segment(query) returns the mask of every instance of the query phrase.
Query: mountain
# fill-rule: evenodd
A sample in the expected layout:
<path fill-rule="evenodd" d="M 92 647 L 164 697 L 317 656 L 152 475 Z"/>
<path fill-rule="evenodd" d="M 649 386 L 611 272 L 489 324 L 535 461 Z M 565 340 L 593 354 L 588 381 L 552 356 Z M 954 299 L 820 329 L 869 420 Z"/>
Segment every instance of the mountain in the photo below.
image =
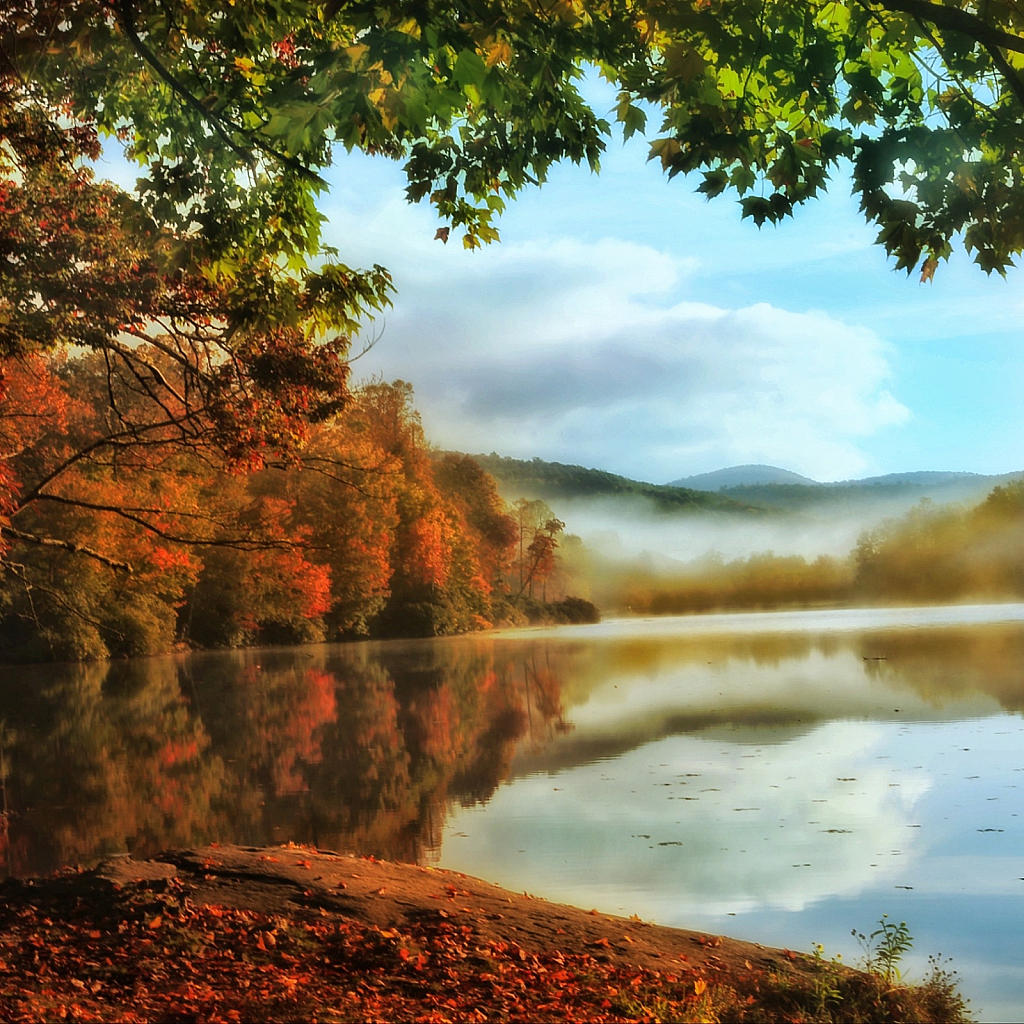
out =
<path fill-rule="evenodd" d="M 546 461 L 539 459 L 521 460 L 492 455 L 473 455 L 474 459 L 495 478 L 504 497 L 510 501 L 520 497 L 556 501 L 613 498 L 640 498 L 651 502 L 662 512 L 722 512 L 761 515 L 764 511 L 755 504 L 702 489 L 645 483 L 600 470 Z"/>
<path fill-rule="evenodd" d="M 803 485 L 791 484 L 756 484 L 728 486 L 715 493 L 735 500 L 793 512 L 797 511 L 827 517 L 843 514 L 865 515 L 871 518 L 900 515 L 924 499 L 937 504 L 963 503 L 971 505 L 982 500 L 995 487 L 1024 478 L 1024 473 L 989 475 L 948 472 L 921 472 L 896 474 L 839 483 Z"/>
<path fill-rule="evenodd" d="M 585 544 L 614 558 L 637 557 L 688 562 L 710 551 L 730 560 L 765 551 L 814 559 L 823 553 L 845 557 L 865 529 L 873 529 L 886 518 L 902 516 L 920 502 L 977 504 L 997 485 L 1024 478 L 1024 473 L 991 476 L 935 472 L 896 474 L 865 481 L 822 484 L 788 473 L 808 482 L 735 485 L 716 490 L 646 483 L 600 470 L 543 461 L 505 458 L 494 454 L 474 457 L 496 480 L 502 497 L 510 503 L 522 498 L 544 500 Z M 746 468 L 771 471 L 773 467 L 735 467 Z"/>
<path fill-rule="evenodd" d="M 725 512 L 759 516 L 784 513 L 798 513 L 823 519 L 852 514 L 867 521 L 902 514 L 923 499 L 939 503 L 972 503 L 982 500 L 995 486 L 1024 478 L 1024 472 L 995 475 L 939 471 L 908 472 L 824 484 L 776 466 L 744 465 L 687 477 L 666 485 L 646 483 L 597 469 L 544 461 L 538 458 L 523 461 L 491 454 L 473 456 L 497 481 L 503 496 L 510 501 L 522 497 L 555 501 L 589 501 L 608 498 L 641 498 L 654 503 L 661 512 Z"/>
<path fill-rule="evenodd" d="M 736 466 L 683 478 L 670 482 L 667 487 L 681 487 L 709 491 L 718 491 L 727 487 L 772 484 L 783 484 L 816 485 L 817 481 L 781 468 L 767 465 L 758 464 Z"/>

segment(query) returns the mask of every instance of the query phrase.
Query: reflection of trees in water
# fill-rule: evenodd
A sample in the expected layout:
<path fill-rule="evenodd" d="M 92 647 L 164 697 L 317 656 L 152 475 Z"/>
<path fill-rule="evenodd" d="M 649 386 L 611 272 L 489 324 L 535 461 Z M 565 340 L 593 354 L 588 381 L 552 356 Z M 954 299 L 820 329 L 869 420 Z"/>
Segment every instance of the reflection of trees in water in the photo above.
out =
<path fill-rule="evenodd" d="M 437 849 L 449 805 L 485 802 L 509 774 L 514 759 L 569 730 L 564 709 L 583 702 L 596 687 L 621 676 L 640 686 L 691 665 L 711 674 L 723 667 L 784 668 L 816 654 L 834 657 L 858 678 L 911 690 L 933 708 L 987 694 L 1009 712 L 1024 712 L 1024 631 L 1017 624 L 822 634 L 650 638 L 602 643 L 477 640 L 250 651 L 0 672 L 0 772 L 8 816 L 0 808 L 0 856 L 15 874 L 40 872 L 126 850 L 143 856 L 165 847 L 217 840 L 254 844 L 292 839 L 343 850 L 418 861 Z M 705 731 L 720 720 L 742 723 L 745 705 L 719 703 L 704 715 L 696 704 L 654 724 L 670 731 Z M 598 738 L 630 747 L 651 738 L 650 723 L 636 722 L 648 731 Z M 765 708 L 749 704 L 749 726 L 765 721 Z M 813 707 L 799 710 L 806 725 Z M 590 756 L 582 748 L 565 756 Z"/>
<path fill-rule="evenodd" d="M 978 694 L 993 697 L 1006 712 L 1024 714 L 1024 631 L 1020 626 L 990 625 L 924 631 L 882 632 L 865 635 L 861 640 L 866 672 L 882 681 L 909 687 L 930 704 L 937 707 Z"/>
<path fill-rule="evenodd" d="M 223 764 L 209 752 L 209 739 L 200 721 L 194 718 L 180 688 L 173 660 L 66 666 L 50 671 L 50 682 L 40 686 L 43 676 L 30 677 L 21 685 L 5 686 L 4 709 L 10 844 L 8 865 L 12 873 L 47 871 L 66 864 L 128 850 L 154 851 L 162 846 L 205 840 L 217 829 L 216 803 L 224 782 Z"/>
<path fill-rule="evenodd" d="M 568 642 L 551 645 L 558 665 L 561 697 L 570 706 L 584 702 L 595 687 L 617 677 L 631 679 L 665 677 L 690 667 L 774 669 L 799 665 L 816 653 L 827 659 L 855 655 L 868 678 L 895 687 L 909 688 L 927 704 L 939 709 L 952 701 L 980 696 L 993 698 L 1008 712 L 1024 712 L 1024 630 L 1019 623 L 994 623 L 956 627 L 902 628 L 824 632 L 730 633 L 678 636 L 646 636 L 600 642 Z"/>
<path fill-rule="evenodd" d="M 291 839 L 343 850 L 416 860 L 438 847 L 447 805 L 487 800 L 507 774 L 515 746 L 533 722 L 545 731 L 562 720 L 558 678 L 548 667 L 524 666 L 514 657 L 498 657 L 490 646 L 422 644 L 380 649 L 367 646 L 210 654 L 188 658 L 69 666 L 17 673 L 6 669 L 0 708 L 4 759 L 10 773 L 3 790 L 10 807 L 8 844 L 0 837 L 0 850 L 13 874 L 45 872 L 65 863 L 86 863 L 118 851 L 146 855 L 165 847 L 217 840 L 253 843 Z"/>
<path fill-rule="evenodd" d="M 580 708 L 581 730 L 545 748 L 521 749 L 512 768 L 516 777 L 609 760 L 665 736 L 685 734 L 755 745 L 785 743 L 831 719 L 848 717 L 908 721 L 915 717 L 927 721 L 995 713 L 995 702 L 1008 713 L 1024 713 L 1024 628 L 1017 622 L 958 627 L 904 628 L 795 633 L 650 635 L 582 642 L 571 640 L 547 642 L 562 685 L 560 694 L 567 708 Z"/>

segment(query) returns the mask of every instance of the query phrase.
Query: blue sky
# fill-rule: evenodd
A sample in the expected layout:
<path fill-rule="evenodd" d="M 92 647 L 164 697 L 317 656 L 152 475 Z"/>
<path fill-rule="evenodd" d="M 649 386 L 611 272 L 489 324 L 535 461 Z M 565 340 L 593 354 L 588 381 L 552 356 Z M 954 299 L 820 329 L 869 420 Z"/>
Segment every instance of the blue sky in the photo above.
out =
<path fill-rule="evenodd" d="M 1020 330 L 1024 315 L 1021 272 L 989 279 L 961 252 L 928 285 L 893 271 L 843 182 L 781 227 L 756 229 L 728 194 L 710 203 L 694 192 L 697 180 L 666 180 L 655 163 L 646 164 L 646 140 L 611 141 L 599 176 L 570 165 L 558 168 L 548 183 L 521 196 L 500 220 L 502 242 L 476 253 L 432 240 L 438 224 L 430 208 L 405 203 L 401 168 L 380 159 L 341 155 L 331 175 L 327 237 L 353 265 L 381 262 L 393 272 L 398 292 L 395 307 L 374 327 L 380 339 L 356 364 L 357 373 L 411 381 L 428 435 L 438 446 L 584 464 L 659 483 L 737 463 L 769 462 L 825 481 L 922 468 L 998 473 L 1024 469 L 1024 424 L 1019 397 L 1024 390 Z M 611 109 L 614 93 L 590 82 L 598 110 Z"/>
<path fill-rule="evenodd" d="M 647 141 L 611 141 L 599 176 L 570 165 L 558 168 L 544 187 L 522 194 L 501 219 L 502 242 L 475 252 L 433 240 L 438 223 L 430 207 L 405 202 L 402 168 L 381 158 L 339 154 L 322 207 L 329 218 L 325 237 L 353 267 L 379 262 L 391 269 L 398 290 L 394 308 L 369 329 L 377 344 L 355 364 L 357 379 L 376 375 L 412 382 L 428 436 L 439 447 L 583 464 L 658 483 L 743 462 L 770 463 L 825 481 L 924 468 L 997 473 L 1024 469 L 1020 328 L 1024 315 L 1021 272 L 989 279 L 960 252 L 926 285 L 893 271 L 842 181 L 784 225 L 757 230 L 727 194 L 709 203 L 694 192 L 697 180 L 666 180 L 655 163 L 646 164 Z M 593 80 L 586 86 L 600 112 L 613 107 L 614 92 Z"/>

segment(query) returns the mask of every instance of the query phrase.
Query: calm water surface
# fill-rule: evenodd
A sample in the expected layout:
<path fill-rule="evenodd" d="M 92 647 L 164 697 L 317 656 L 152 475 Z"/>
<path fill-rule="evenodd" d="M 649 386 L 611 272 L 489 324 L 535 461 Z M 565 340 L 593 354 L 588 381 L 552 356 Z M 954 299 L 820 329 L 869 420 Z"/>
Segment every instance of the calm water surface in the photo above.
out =
<path fill-rule="evenodd" d="M 820 941 L 828 954 L 855 961 L 860 952 L 850 930 L 871 931 L 881 916 L 907 921 L 915 940 L 910 974 L 925 974 L 928 953 L 952 957 L 977 1015 L 985 1020 L 1024 1020 L 1024 605 L 709 616 L 641 620 L 443 640 L 216 653 L 103 664 L 0 669 L 0 774 L 3 778 L 0 853 L 8 874 L 33 874 L 127 850 L 141 856 L 166 847 L 214 840 L 256 844 L 294 839 L 329 848 L 441 864 L 547 898 L 802 949 Z"/>

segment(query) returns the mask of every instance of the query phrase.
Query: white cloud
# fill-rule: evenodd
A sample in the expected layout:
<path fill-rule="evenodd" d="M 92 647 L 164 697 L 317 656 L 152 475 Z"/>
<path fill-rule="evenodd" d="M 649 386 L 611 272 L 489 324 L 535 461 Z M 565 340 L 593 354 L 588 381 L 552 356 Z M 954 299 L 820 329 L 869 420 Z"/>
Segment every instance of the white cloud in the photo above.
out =
<path fill-rule="evenodd" d="M 885 343 L 873 332 L 814 311 L 793 312 L 765 303 L 730 310 L 711 295 L 694 293 L 696 262 L 647 245 L 610 238 L 588 241 L 565 238 L 506 242 L 477 253 L 432 241 L 432 214 L 393 194 L 373 210 L 352 214 L 340 202 L 330 209 L 329 241 L 337 241 L 351 261 L 384 262 L 393 273 L 399 293 L 376 347 L 356 366 L 359 374 L 405 379 L 413 383 L 428 435 L 439 446 L 589 464 L 657 482 L 731 463 L 762 462 L 781 464 L 820 479 L 850 478 L 868 466 L 860 442 L 881 430 L 904 423 L 911 414 L 888 390 L 889 368 Z"/>
<path fill-rule="evenodd" d="M 756 748 L 698 736 L 671 735 L 620 755 L 613 763 L 598 761 L 551 774 L 537 773 L 498 790 L 485 809 L 452 809 L 440 858 L 444 867 L 499 879 L 511 890 L 526 888 L 549 899 L 614 912 L 636 913 L 664 924 L 685 926 L 698 914 L 741 913 L 771 907 L 797 912 L 827 898 L 851 895 L 905 878 L 921 852 L 921 831 L 908 827 L 930 780 L 922 776 L 904 778 L 905 787 L 892 787 L 890 770 L 875 760 L 885 732 L 876 723 L 828 722 L 783 743 L 758 745 L 756 760 L 745 760 Z"/>

